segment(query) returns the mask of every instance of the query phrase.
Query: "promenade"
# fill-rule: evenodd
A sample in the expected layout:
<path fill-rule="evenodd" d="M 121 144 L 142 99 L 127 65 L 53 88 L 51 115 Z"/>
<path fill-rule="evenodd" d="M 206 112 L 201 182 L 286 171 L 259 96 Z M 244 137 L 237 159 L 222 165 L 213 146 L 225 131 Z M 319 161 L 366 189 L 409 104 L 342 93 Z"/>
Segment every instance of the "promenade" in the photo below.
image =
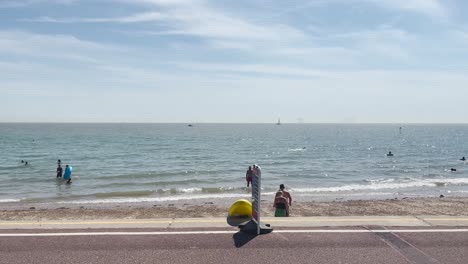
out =
<path fill-rule="evenodd" d="M 339 217 L 293 217 L 285 218 L 263 217 L 262 222 L 269 223 L 274 228 L 301 228 L 318 227 L 383 226 L 418 227 L 443 226 L 468 226 L 468 216 L 343 216 Z M 161 218 L 159 219 L 112 219 L 90 220 L 80 220 L 74 221 L 68 220 L 44 221 L 40 220 L 36 221 L 0 221 L 0 229 L 66 229 L 89 228 L 161 228 L 170 230 L 180 228 L 226 228 L 230 230 L 237 230 L 237 228 L 230 228 L 227 223 L 225 218 Z"/>
<path fill-rule="evenodd" d="M 172 263 L 274 263 L 279 261 L 294 263 L 422 263 L 465 263 L 468 258 L 468 217 L 428 216 L 348 217 L 312 217 L 264 218 L 263 222 L 271 224 L 274 230 L 271 234 L 257 236 L 240 233 L 237 228 L 228 226 L 224 218 L 211 218 L 137 219 L 127 220 L 126 219 L 77 221 L 0 221 L 0 263 Z"/>

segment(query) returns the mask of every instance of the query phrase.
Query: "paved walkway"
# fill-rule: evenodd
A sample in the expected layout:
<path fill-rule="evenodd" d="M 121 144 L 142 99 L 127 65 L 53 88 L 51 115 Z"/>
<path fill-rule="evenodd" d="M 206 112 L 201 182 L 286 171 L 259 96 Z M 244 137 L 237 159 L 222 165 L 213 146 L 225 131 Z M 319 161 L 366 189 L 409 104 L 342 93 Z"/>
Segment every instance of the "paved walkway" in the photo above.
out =
<path fill-rule="evenodd" d="M 365 226 L 421 227 L 444 226 L 449 227 L 464 226 L 468 226 L 468 216 L 459 216 L 455 217 L 449 216 L 345 216 L 341 217 L 301 217 L 279 218 L 268 217 L 262 218 L 262 222 L 270 224 L 273 228 L 318 227 L 342 227 Z M 170 219 L 119 219 L 97 220 L 75 220 L 39 221 L 0 221 L 0 229 L 73 229 L 96 228 L 171 228 L 175 229 L 180 228 L 229 228 L 225 218 L 174 218 Z"/>

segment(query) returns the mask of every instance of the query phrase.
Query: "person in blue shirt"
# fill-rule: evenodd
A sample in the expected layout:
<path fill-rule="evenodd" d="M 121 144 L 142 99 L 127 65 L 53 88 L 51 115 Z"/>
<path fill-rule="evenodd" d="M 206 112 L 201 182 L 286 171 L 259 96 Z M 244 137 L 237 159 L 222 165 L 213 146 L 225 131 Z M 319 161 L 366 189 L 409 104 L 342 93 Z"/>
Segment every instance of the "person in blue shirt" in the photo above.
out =
<path fill-rule="evenodd" d="M 71 181 L 72 167 L 68 165 L 66 165 L 65 171 L 63 177 L 64 180 L 67 180 L 67 184 L 73 183 Z"/>

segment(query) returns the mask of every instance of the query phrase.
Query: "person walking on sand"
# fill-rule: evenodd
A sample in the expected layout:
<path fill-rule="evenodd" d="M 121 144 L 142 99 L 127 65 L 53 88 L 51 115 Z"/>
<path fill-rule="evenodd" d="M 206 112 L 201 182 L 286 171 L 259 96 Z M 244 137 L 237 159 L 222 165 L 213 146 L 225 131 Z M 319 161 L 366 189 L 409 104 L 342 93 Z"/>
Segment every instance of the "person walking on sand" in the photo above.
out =
<path fill-rule="evenodd" d="M 59 164 L 56 171 L 57 173 L 57 178 L 62 178 L 63 169 L 62 168 L 60 164 Z"/>
<path fill-rule="evenodd" d="M 248 187 L 249 187 L 252 182 L 253 177 L 253 173 L 254 173 L 251 166 L 250 165 L 246 173 L 247 188 Z"/>
<path fill-rule="evenodd" d="M 275 217 L 288 217 L 289 215 L 289 208 L 288 201 L 286 197 L 284 197 L 284 193 L 283 191 L 280 191 L 276 192 L 274 201 L 273 206 L 275 209 Z"/>
<path fill-rule="evenodd" d="M 285 186 L 284 184 L 280 184 L 280 191 L 284 192 L 283 193 L 283 195 L 287 200 L 290 207 L 292 204 L 292 198 L 289 192 L 285 191 L 284 188 L 285 190 Z"/>

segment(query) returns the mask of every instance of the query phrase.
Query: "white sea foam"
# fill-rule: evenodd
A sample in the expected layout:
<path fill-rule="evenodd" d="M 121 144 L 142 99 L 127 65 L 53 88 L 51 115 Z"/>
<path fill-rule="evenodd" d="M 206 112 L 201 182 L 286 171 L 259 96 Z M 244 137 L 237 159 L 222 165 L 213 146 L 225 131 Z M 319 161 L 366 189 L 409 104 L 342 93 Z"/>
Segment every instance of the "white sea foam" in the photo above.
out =
<path fill-rule="evenodd" d="M 292 191 L 302 193 L 327 192 L 342 192 L 349 191 L 372 190 L 394 189 L 395 190 L 403 188 L 428 187 L 440 187 L 452 185 L 468 185 L 468 178 L 453 178 L 451 179 L 429 179 L 419 180 L 415 179 L 404 181 L 397 182 L 393 181 L 388 181 L 372 182 L 369 184 L 354 184 L 332 187 L 310 188 L 294 188 Z"/>
<path fill-rule="evenodd" d="M 129 198 L 114 198 L 94 200 L 88 200 L 66 201 L 62 201 L 56 202 L 62 204 L 88 204 L 111 203 L 128 203 L 151 202 L 155 202 L 178 201 L 186 200 L 203 199 L 208 199 L 231 198 L 247 198 L 252 196 L 249 194 L 207 194 L 205 195 L 195 195 L 185 196 L 187 195 L 164 197 L 151 197 Z"/>
<path fill-rule="evenodd" d="M 19 202 L 22 200 L 18 199 L 0 199 L 0 203 L 4 203 L 15 202 Z"/>
<path fill-rule="evenodd" d="M 302 152 L 307 150 L 304 148 L 296 148 L 294 149 L 288 149 L 289 152 L 296 152 L 301 151 Z"/>

